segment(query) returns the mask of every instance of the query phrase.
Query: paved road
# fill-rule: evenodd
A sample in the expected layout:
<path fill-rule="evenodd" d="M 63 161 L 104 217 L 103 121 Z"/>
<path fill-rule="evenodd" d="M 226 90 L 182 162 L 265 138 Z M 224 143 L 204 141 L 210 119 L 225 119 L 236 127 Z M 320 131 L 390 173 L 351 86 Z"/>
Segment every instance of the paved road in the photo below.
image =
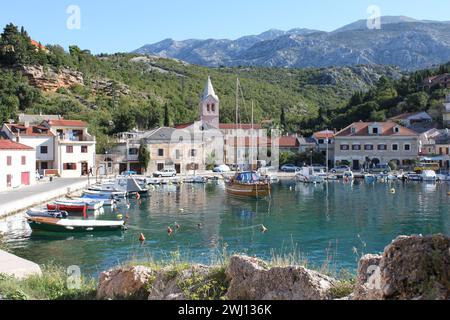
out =
<path fill-rule="evenodd" d="M 14 206 L 18 210 L 27 208 L 37 202 L 44 202 L 67 192 L 67 188 L 78 188 L 84 183 L 87 184 L 87 178 L 56 178 L 53 182 L 45 183 L 40 183 L 33 186 L 2 192 L 0 194 L 0 218 L 4 213 L 8 214 L 11 210 L 11 206 Z"/>

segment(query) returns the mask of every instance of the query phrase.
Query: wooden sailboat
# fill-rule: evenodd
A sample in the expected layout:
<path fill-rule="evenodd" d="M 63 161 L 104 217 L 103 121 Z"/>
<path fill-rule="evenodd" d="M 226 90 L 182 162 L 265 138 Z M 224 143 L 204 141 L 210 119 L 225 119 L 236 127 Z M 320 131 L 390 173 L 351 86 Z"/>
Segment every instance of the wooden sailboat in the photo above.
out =
<path fill-rule="evenodd" d="M 243 172 L 239 172 L 232 178 L 226 182 L 226 192 L 231 195 L 240 197 L 263 198 L 269 196 L 271 192 L 271 186 L 270 181 L 264 180 L 254 171 L 245 171 Z M 239 79 L 237 79 L 236 100 L 236 124 L 238 128 L 239 126 Z M 253 165 L 254 152 L 253 151 L 254 146 L 253 113 L 253 102 L 252 104 L 252 138 L 250 149 L 251 147 L 251 155 L 250 166 Z M 235 148 L 236 163 L 238 163 L 238 149 L 237 136 L 236 138 Z"/>

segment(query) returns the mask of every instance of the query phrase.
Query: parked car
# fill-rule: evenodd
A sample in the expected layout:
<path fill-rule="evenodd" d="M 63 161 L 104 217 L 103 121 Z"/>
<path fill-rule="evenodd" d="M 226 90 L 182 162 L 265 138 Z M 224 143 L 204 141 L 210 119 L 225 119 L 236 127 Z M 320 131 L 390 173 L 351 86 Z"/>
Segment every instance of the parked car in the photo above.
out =
<path fill-rule="evenodd" d="M 292 164 L 286 164 L 282 166 L 281 169 L 282 172 L 296 172 L 301 170 L 301 168 Z"/>
<path fill-rule="evenodd" d="M 153 176 L 156 177 L 173 177 L 177 176 L 177 171 L 174 169 L 165 169 L 161 171 L 157 171 L 153 173 Z"/>
<path fill-rule="evenodd" d="M 216 167 L 213 170 L 213 172 L 217 173 L 221 173 L 230 172 L 231 170 L 229 166 L 225 165 L 220 165 Z"/>
<path fill-rule="evenodd" d="M 387 174 L 391 172 L 392 170 L 388 164 L 377 164 L 379 165 L 375 165 L 373 168 L 369 168 L 369 169 L 365 171 L 368 171 L 370 173 L 380 173 Z"/>
<path fill-rule="evenodd" d="M 342 165 L 344 166 L 338 166 L 330 170 L 331 173 L 336 174 L 343 174 L 345 172 L 351 171 L 351 168 L 348 166 Z"/>

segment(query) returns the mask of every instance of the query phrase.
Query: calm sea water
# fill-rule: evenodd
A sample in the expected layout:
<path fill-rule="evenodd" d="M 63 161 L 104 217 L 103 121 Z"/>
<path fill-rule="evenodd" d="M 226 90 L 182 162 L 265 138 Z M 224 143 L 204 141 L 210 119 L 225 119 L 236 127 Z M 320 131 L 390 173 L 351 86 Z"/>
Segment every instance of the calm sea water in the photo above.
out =
<path fill-rule="evenodd" d="M 184 259 L 201 263 L 210 263 L 220 256 L 225 246 L 228 253 L 238 252 L 269 259 L 275 254 L 282 254 L 296 251 L 312 265 L 319 266 L 331 259 L 331 263 L 339 268 L 355 269 L 358 255 L 362 253 L 378 253 L 398 235 L 442 233 L 450 236 L 450 186 L 446 184 L 400 183 L 367 185 L 363 182 L 348 184 L 334 182 L 319 186 L 298 184 L 291 182 L 281 182 L 275 186 L 270 200 L 254 200 L 233 198 L 226 195 L 223 184 L 170 186 L 160 187 L 153 191 L 150 198 L 139 201 L 133 200 L 128 211 L 124 205 L 114 212 L 106 210 L 98 219 L 117 219 L 117 213 L 130 214 L 129 230 L 123 233 L 88 235 L 49 234 L 36 232 L 32 233 L 21 215 L 0 222 L 0 232 L 6 233 L 6 240 L 13 253 L 41 264 L 52 262 L 66 266 L 79 265 L 83 272 L 93 275 L 108 268 L 129 260 L 170 259 L 174 252 L 179 252 Z M 167 227 L 179 224 L 182 228 L 171 236 L 167 235 Z M 138 239 L 142 231 L 148 240 L 141 246 Z M 263 235 L 260 230 L 262 224 L 270 230 Z M 390 193 L 392 188 L 396 190 L 395 194 Z"/>

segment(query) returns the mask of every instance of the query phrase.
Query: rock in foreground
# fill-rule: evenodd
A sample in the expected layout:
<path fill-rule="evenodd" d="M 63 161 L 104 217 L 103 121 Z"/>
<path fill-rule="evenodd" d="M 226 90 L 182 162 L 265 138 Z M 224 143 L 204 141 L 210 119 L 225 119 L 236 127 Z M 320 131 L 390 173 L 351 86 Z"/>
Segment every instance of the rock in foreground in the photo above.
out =
<path fill-rule="evenodd" d="M 308 270 L 302 267 L 282 267 L 268 268 L 263 261 L 253 258 L 242 256 L 233 256 L 227 270 L 227 274 L 231 281 L 226 298 L 233 300 L 322 300 L 331 299 L 331 289 L 336 282 L 336 280 L 314 271 Z"/>
<path fill-rule="evenodd" d="M 354 299 L 359 300 L 443 300 L 450 299 L 450 238 L 440 235 L 427 237 L 417 236 L 399 237 L 386 248 L 382 256 L 365 256 L 360 262 L 357 287 L 356 287 Z"/>
<path fill-rule="evenodd" d="M 151 269 L 140 266 L 135 267 L 131 267 L 114 269 L 103 273 L 100 276 L 97 292 L 97 299 L 101 300 L 114 299 L 145 299 L 147 294 L 147 286 L 152 278 L 154 277 L 154 273 Z"/>

